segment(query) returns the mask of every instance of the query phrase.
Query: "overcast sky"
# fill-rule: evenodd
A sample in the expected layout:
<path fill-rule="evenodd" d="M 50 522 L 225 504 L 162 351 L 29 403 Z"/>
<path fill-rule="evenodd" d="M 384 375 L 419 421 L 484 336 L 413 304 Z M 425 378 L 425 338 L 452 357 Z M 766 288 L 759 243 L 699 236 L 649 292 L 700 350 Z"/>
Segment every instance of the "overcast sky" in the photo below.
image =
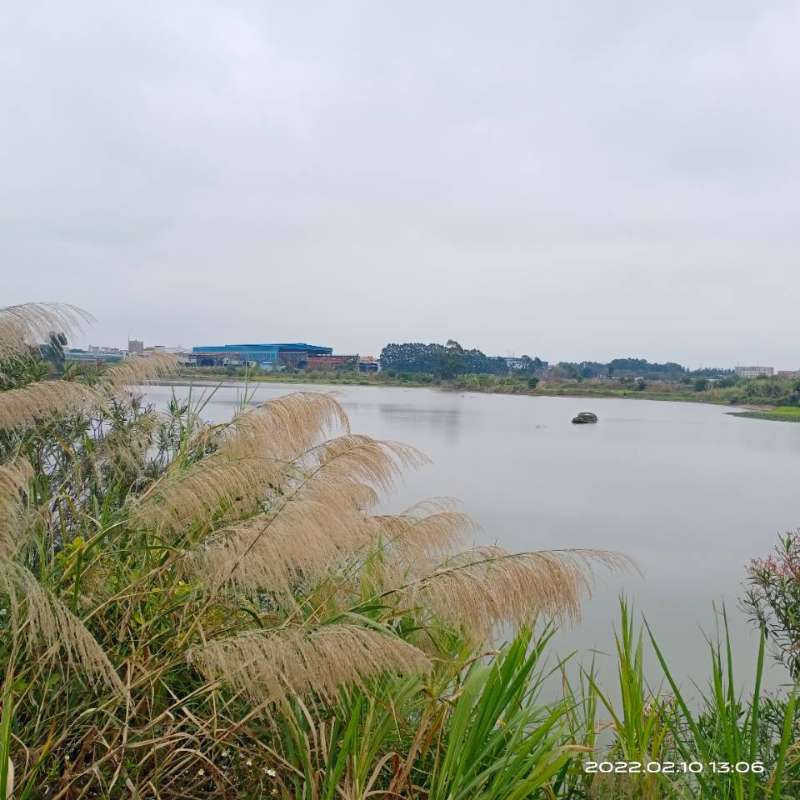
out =
<path fill-rule="evenodd" d="M 603 359 L 632 355 L 696 365 L 754 363 L 800 368 L 799 281 L 800 5 L 796 2 L 531 2 L 378 2 L 99 2 L 46 3 L 13 0 L 0 16 L 0 233 L 3 303 L 59 299 L 81 305 L 99 320 L 80 342 L 123 346 L 129 333 L 151 345 L 296 340 L 332 345 L 337 351 L 376 354 L 387 341 L 455 339 L 493 354 L 527 353 L 552 360 Z"/>

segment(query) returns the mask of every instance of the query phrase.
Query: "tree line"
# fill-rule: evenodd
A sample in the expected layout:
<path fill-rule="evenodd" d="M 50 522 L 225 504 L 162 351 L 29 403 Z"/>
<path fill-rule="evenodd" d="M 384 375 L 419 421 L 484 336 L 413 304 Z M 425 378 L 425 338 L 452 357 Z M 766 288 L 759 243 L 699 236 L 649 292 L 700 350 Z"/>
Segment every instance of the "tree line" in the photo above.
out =
<path fill-rule="evenodd" d="M 506 375 L 510 373 L 541 376 L 546 370 L 550 377 L 571 380 L 613 378 L 644 378 L 679 381 L 692 373 L 680 364 L 673 362 L 658 363 L 639 358 L 616 358 L 606 363 L 589 361 L 577 362 L 560 362 L 552 367 L 538 357 L 532 358 L 526 355 L 512 359 L 487 355 L 478 349 L 465 349 L 457 341 L 450 339 L 446 344 L 413 342 L 387 344 L 383 349 L 380 356 L 381 367 L 385 370 L 393 370 L 399 373 L 428 374 L 441 378 L 451 378 L 464 374 Z M 703 370 L 703 377 L 721 377 L 725 370 Z"/>
<path fill-rule="evenodd" d="M 510 371 L 507 360 L 502 357 L 488 356 L 479 349 L 464 349 L 457 341 L 449 340 L 445 345 L 434 343 L 427 344 L 416 342 L 387 344 L 383 349 L 380 356 L 381 367 L 385 370 L 393 370 L 399 373 L 425 373 L 446 379 L 465 374 L 507 375 Z M 545 365 L 539 358 L 523 357 L 525 362 L 520 371 L 532 374 Z"/>

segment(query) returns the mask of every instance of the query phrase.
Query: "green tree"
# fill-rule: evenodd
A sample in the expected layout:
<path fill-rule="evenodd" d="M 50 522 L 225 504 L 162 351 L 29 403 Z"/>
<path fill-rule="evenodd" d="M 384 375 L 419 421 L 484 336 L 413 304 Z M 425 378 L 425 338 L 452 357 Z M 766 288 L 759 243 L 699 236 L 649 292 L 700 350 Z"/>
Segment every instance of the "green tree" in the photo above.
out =
<path fill-rule="evenodd" d="M 54 332 L 49 335 L 49 339 L 48 343 L 40 347 L 40 353 L 42 358 L 52 364 L 55 369 L 58 373 L 62 373 L 65 365 L 65 354 L 64 349 L 67 344 L 67 336 L 63 333 L 56 333 Z"/>

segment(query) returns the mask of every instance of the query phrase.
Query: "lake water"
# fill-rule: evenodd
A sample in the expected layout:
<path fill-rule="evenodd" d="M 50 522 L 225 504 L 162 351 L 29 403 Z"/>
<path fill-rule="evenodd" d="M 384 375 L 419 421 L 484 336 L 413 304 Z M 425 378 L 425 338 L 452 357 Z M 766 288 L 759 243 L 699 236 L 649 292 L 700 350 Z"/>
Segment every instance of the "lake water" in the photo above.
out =
<path fill-rule="evenodd" d="M 800 424 L 734 418 L 719 406 L 639 400 L 529 397 L 445 392 L 431 389 L 356 386 L 335 388 L 355 431 L 414 445 L 432 458 L 433 464 L 410 474 L 389 499 L 391 510 L 400 510 L 427 496 L 455 496 L 482 527 L 478 539 L 514 550 L 586 547 L 618 550 L 635 559 L 642 576 L 599 573 L 593 597 L 586 602 L 581 623 L 557 637 L 559 651 L 581 650 L 585 662 L 594 648 L 606 678 L 613 679 L 612 663 L 601 653 L 611 653 L 619 594 L 628 594 L 648 620 L 677 675 L 705 681 L 708 661 L 705 634 L 714 635 L 717 619 L 713 606 L 725 602 L 730 618 L 739 679 L 744 682 L 752 676 L 756 637 L 738 607 L 746 562 L 771 551 L 778 533 L 799 526 L 798 469 L 800 462 Z M 219 389 L 204 411 L 208 420 L 221 421 L 233 415 L 243 389 L 231 384 Z M 295 390 L 326 391 L 326 387 L 258 383 L 253 401 L 257 403 Z M 188 388 L 152 386 L 145 391 L 152 402 L 163 407 L 173 392 L 185 398 Z M 571 418 L 580 410 L 593 410 L 601 418 L 598 425 L 571 425 Z M 770 663 L 766 684 L 774 686 L 787 680 L 784 671 Z M 659 673 L 651 659 L 650 673 L 655 681 Z"/>

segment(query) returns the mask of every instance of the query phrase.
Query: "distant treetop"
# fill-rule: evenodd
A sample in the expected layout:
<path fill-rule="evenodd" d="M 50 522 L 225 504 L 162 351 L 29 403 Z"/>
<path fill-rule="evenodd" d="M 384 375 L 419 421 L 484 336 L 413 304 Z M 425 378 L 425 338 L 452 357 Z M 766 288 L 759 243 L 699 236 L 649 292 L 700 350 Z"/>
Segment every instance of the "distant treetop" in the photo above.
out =
<path fill-rule="evenodd" d="M 380 359 L 382 369 L 392 369 L 399 372 L 432 374 L 442 378 L 451 378 L 461 374 L 493 374 L 504 375 L 508 373 L 508 366 L 504 358 L 491 357 L 476 349 L 465 350 L 456 341 L 451 339 L 444 345 L 433 343 L 391 343 L 386 345 L 381 352 Z"/>

